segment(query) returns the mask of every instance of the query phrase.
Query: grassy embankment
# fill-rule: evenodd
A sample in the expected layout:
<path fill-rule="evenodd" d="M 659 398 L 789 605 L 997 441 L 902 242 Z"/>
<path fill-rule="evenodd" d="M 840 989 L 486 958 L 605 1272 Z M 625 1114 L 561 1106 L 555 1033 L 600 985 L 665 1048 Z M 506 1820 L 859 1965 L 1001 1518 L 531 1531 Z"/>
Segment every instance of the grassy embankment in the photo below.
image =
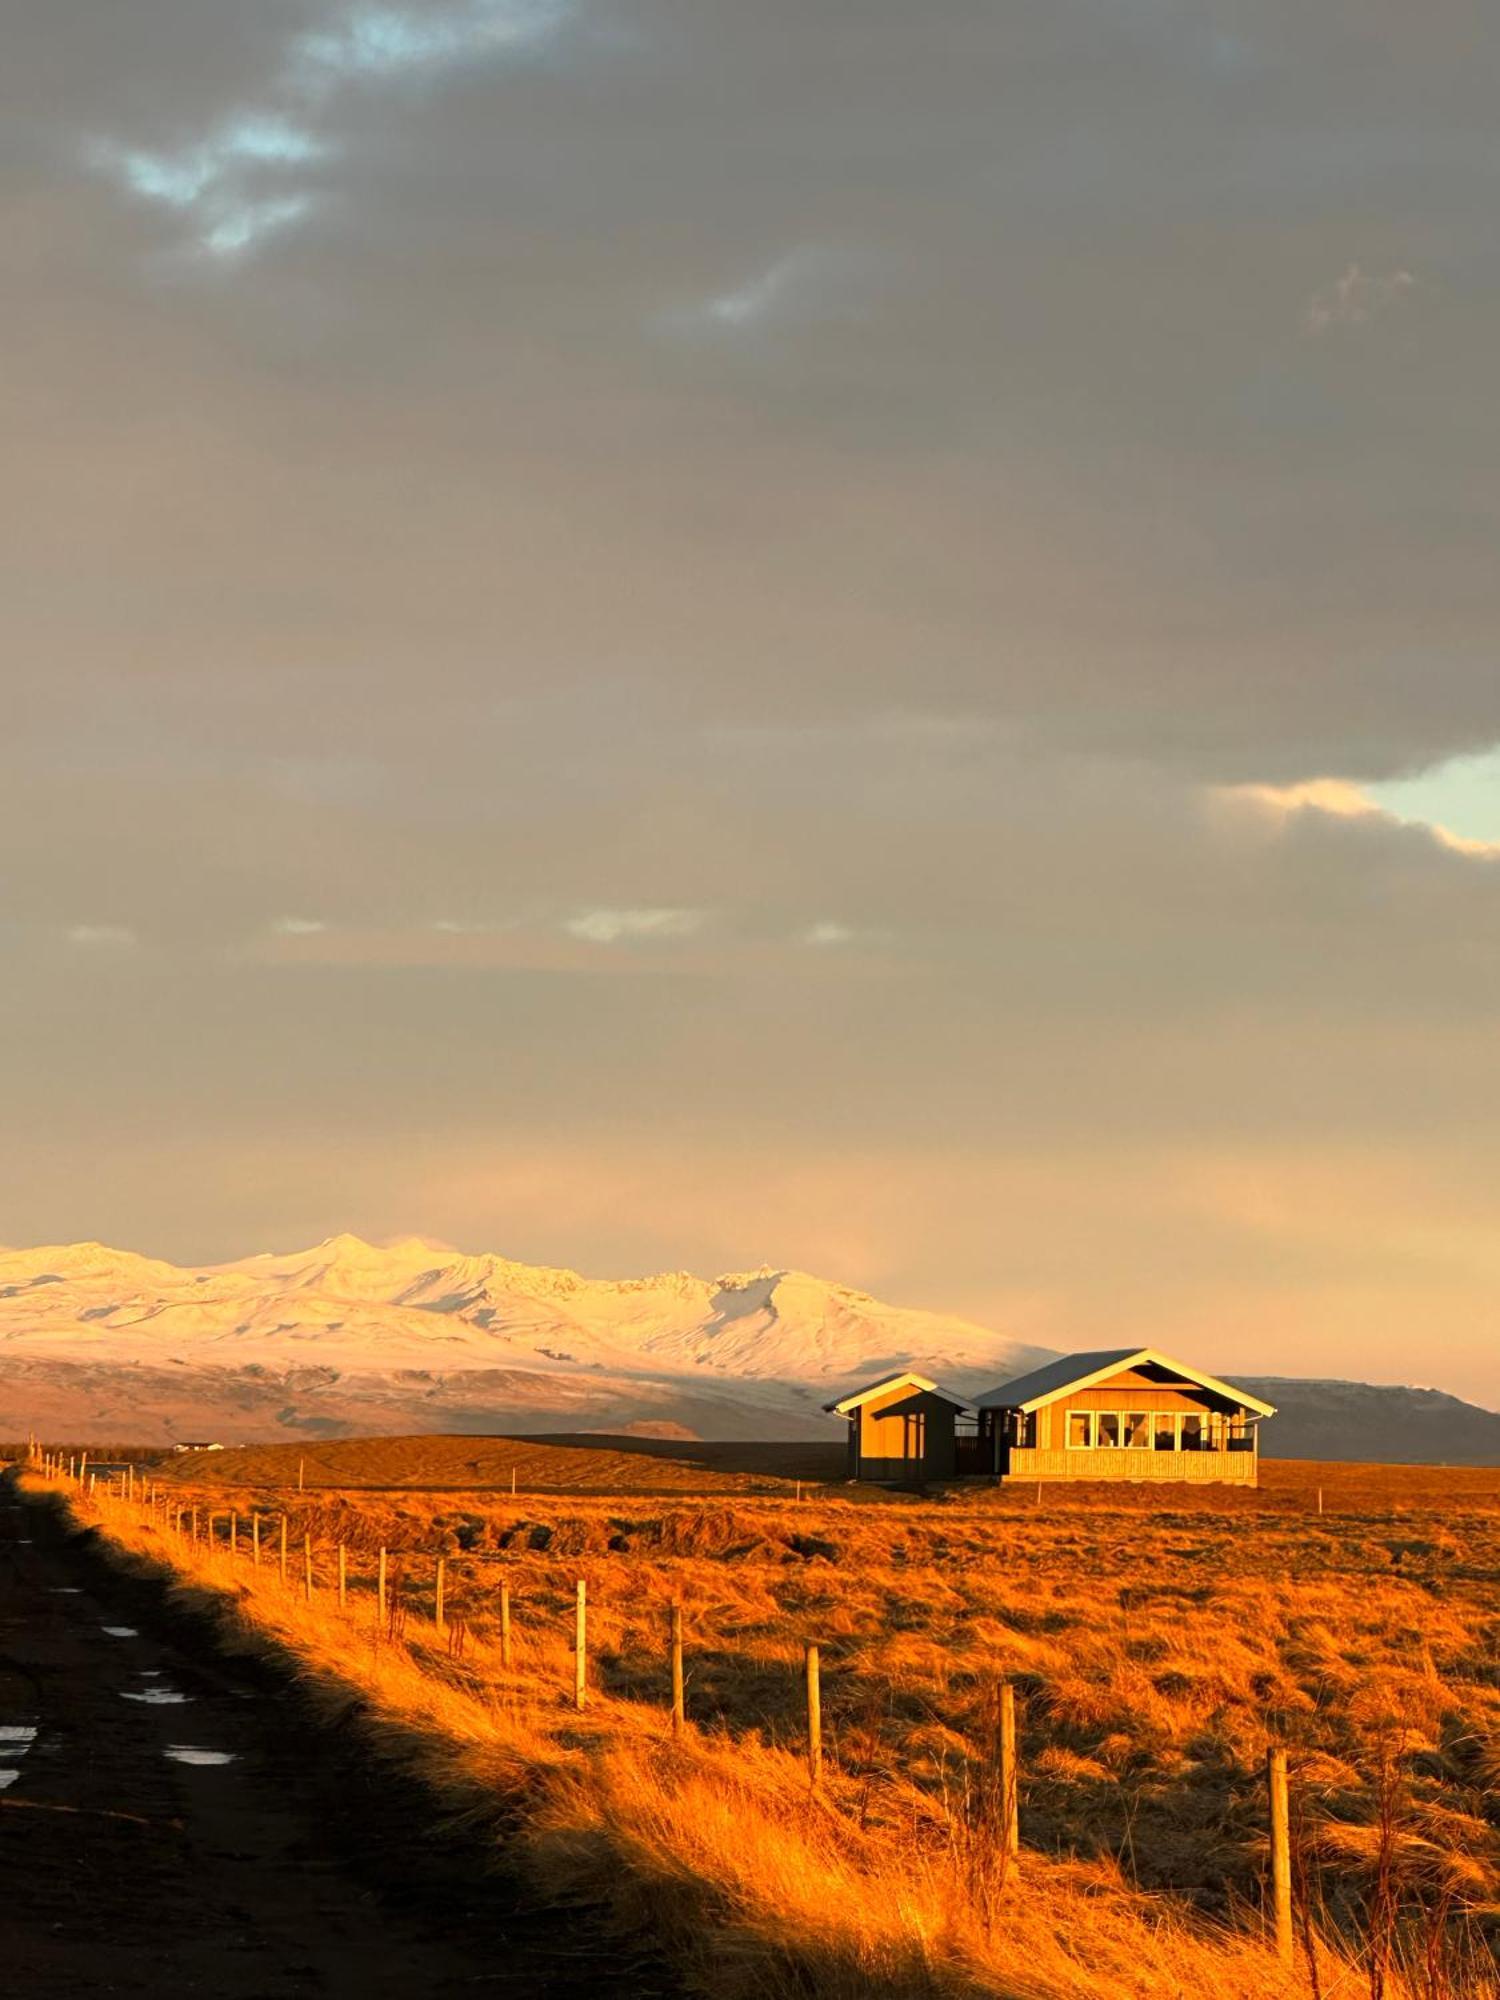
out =
<path fill-rule="evenodd" d="M 1500 1703 L 1496 1479 L 1471 1485 L 1462 1517 L 1432 1515 L 1414 1478 L 1365 1468 L 1320 1468 L 1328 1513 L 1315 1515 L 1306 1476 L 1253 1495 L 1045 1496 L 1041 1509 L 1006 1493 L 940 1507 L 721 1492 L 710 1506 L 628 1492 L 614 1497 L 406 1491 L 365 1447 L 366 1490 L 316 1490 L 321 1452 L 233 1455 L 185 1467 L 172 1504 L 288 1517 L 294 1550 L 306 1531 L 321 1551 L 312 1606 L 276 1578 L 106 1502 L 102 1525 L 124 1550 L 165 1564 L 245 1642 L 291 1656 L 330 1715 L 359 1702 L 384 1750 L 422 1772 L 441 1798 L 513 1841 L 545 1892 L 605 1896 L 626 1921 L 648 1922 L 706 1991 L 1110 1999 L 1183 1992 L 1263 1999 L 1296 1993 L 1493 1991 L 1483 1927 L 1497 1900 Z M 1259 1772 L 1269 1740 L 1292 1747 L 1302 1901 L 1308 1924 L 1298 1966 L 1286 1972 L 1258 1940 L 1264 1817 Z M 1019 1877 L 1004 1878 L 994 1814 L 993 1688 L 1003 1676 L 1022 1692 L 1027 1854 Z M 830 1763 L 823 1797 L 811 1799 L 801 1761 L 800 1655 L 809 1638 L 823 1648 Z M 690 1732 L 675 1743 L 665 1727 L 664 1617 L 674 1598 L 687 1606 Z M 589 1584 L 593 1691 L 584 1717 L 569 1708 L 571 1595 L 577 1576 Z M 368 1585 L 376 1547 L 388 1546 L 403 1610 L 378 1630 Z M 496 1582 L 510 1581 L 518 1626 L 514 1672 L 502 1672 L 494 1638 Z M 346 1615 L 331 1603 L 331 1548 L 344 1542 L 357 1587 Z M 430 1624 L 433 1557 L 446 1556 L 450 1634 Z M 309 1491 L 239 1482 L 300 1469 Z M 553 1488 L 581 1471 L 549 1450 Z M 1343 1955 L 1311 1936 L 1313 1926 L 1347 1940 Z"/>

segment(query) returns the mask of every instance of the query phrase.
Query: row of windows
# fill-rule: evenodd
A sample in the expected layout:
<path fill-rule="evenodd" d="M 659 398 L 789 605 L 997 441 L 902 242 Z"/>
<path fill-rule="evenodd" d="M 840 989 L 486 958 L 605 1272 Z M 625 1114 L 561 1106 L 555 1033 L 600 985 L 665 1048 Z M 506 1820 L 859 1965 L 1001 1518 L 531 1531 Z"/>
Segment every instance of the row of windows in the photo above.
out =
<path fill-rule="evenodd" d="M 1093 1411 L 1072 1410 L 1068 1413 L 1066 1442 L 1070 1449 L 1131 1448 L 1164 1451 L 1222 1450 L 1226 1445 L 1227 1421 L 1222 1415 L 1171 1412 Z"/>

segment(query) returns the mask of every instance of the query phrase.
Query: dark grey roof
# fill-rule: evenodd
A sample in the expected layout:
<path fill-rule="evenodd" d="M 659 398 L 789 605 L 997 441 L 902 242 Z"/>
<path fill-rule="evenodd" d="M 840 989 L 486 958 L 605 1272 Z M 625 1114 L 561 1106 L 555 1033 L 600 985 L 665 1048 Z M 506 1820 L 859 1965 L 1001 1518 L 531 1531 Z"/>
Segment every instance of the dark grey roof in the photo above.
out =
<path fill-rule="evenodd" d="M 942 1403 L 960 1412 L 970 1410 L 975 1406 L 938 1389 L 930 1391 L 915 1391 L 897 1403 L 885 1406 L 879 1413 L 881 1417 L 901 1416 L 919 1413 L 928 1402 L 935 1401 Z"/>
<path fill-rule="evenodd" d="M 1111 1366 L 1121 1366 L 1147 1350 L 1137 1347 L 1130 1349 L 1094 1351 L 1064 1356 L 985 1392 L 974 1400 L 978 1408 L 1016 1408 L 1038 1397 L 1046 1396 Z"/>

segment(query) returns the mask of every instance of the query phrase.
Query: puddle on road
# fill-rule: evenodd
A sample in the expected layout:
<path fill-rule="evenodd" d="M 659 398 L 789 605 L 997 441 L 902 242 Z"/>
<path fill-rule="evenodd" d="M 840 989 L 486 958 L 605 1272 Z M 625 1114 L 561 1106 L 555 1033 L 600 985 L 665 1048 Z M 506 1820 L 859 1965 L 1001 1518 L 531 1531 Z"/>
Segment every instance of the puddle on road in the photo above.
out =
<path fill-rule="evenodd" d="M 164 1753 L 168 1760 L 184 1765 L 200 1767 L 211 1767 L 224 1766 L 236 1761 L 236 1754 L 184 1745 L 174 1744 L 166 1747 Z"/>
<path fill-rule="evenodd" d="M 18 1769 L 10 1769 L 0 1768 L 0 1792 L 7 1789 L 18 1780 L 20 1773 Z"/>
<path fill-rule="evenodd" d="M 153 1687 L 144 1690 L 132 1692 L 128 1691 L 122 1693 L 122 1698 L 129 1701 L 150 1705 L 186 1705 L 192 1698 L 184 1693 L 170 1687 Z"/>
<path fill-rule="evenodd" d="M 32 1746 L 38 1734 L 37 1727 L 32 1725 L 0 1725 L 0 1749 L 7 1756 L 23 1756 Z"/>
<path fill-rule="evenodd" d="M 107 1636 L 121 1639 L 139 1637 L 138 1629 L 127 1626 L 118 1626 L 104 1625 L 99 1628 Z"/>
<path fill-rule="evenodd" d="M 82 1594 L 80 1587 L 64 1586 L 48 1586 L 49 1594 L 75 1595 Z"/>

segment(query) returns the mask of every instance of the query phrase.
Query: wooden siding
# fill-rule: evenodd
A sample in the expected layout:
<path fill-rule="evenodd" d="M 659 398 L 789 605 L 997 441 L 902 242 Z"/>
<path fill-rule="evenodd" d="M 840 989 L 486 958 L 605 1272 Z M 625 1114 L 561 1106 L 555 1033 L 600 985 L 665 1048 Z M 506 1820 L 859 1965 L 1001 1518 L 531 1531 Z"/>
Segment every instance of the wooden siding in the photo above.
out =
<path fill-rule="evenodd" d="M 887 1407 L 908 1401 L 914 1393 L 911 1384 L 893 1389 L 863 1405 L 860 1414 L 860 1456 L 862 1461 L 898 1462 L 906 1459 L 907 1432 L 905 1421 L 902 1417 L 886 1417 L 881 1414 Z M 866 1474 L 865 1476 L 882 1477 L 897 1476 L 889 1473 Z"/>
<path fill-rule="evenodd" d="M 856 1413 L 855 1476 L 860 1479 L 882 1481 L 916 1481 L 952 1478 L 956 1471 L 955 1410 L 951 1404 L 928 1392 L 915 1392 L 908 1383 L 874 1398 Z M 889 1409 L 903 1405 L 909 1409 L 914 1402 L 920 1406 L 920 1416 L 883 1414 Z"/>
<path fill-rule="evenodd" d="M 1063 1405 L 1050 1406 L 1094 1410 L 1129 1409 L 1154 1413 L 1158 1411 L 1202 1413 L 1213 1406 L 1207 1392 L 1150 1385 L 1112 1384 L 1071 1392 Z"/>

